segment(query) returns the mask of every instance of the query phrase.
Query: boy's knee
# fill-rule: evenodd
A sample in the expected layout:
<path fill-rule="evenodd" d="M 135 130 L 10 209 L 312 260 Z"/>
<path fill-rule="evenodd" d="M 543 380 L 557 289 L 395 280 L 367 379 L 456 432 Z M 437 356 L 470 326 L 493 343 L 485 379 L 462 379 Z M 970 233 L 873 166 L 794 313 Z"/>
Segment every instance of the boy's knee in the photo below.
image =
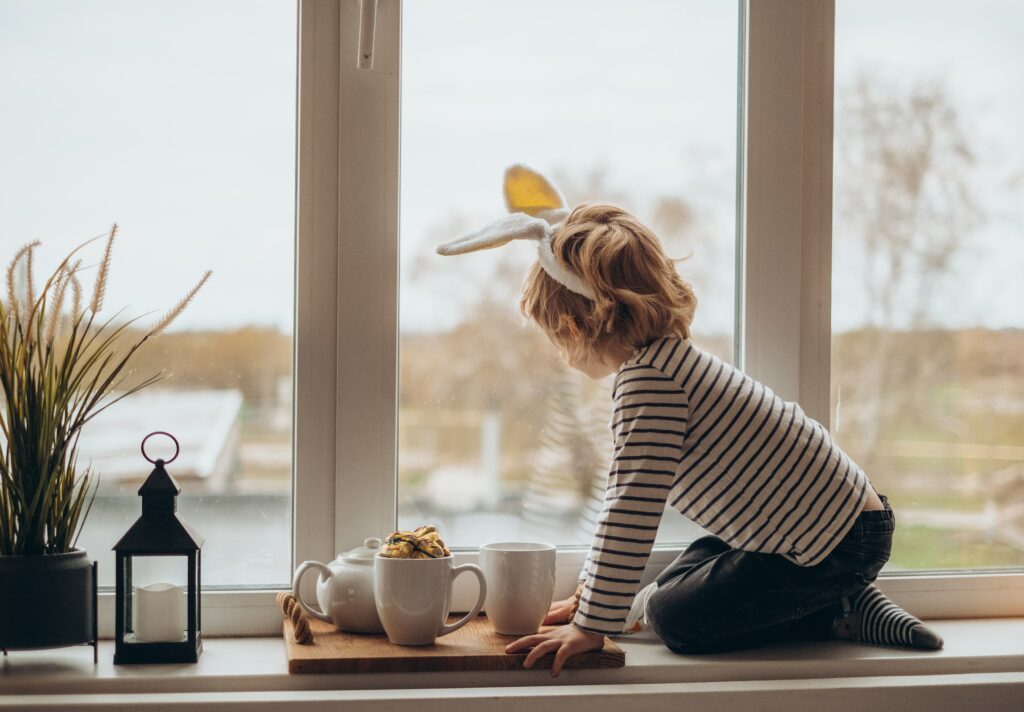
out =
<path fill-rule="evenodd" d="M 647 603 L 647 621 L 659 638 L 674 652 L 697 652 L 692 649 L 701 622 L 687 613 L 685 605 L 664 595 L 658 596 L 663 593 L 660 589 L 652 594 Z"/>
<path fill-rule="evenodd" d="M 681 599 L 678 595 L 664 595 L 674 593 L 659 589 L 650 596 L 647 603 L 647 622 L 659 638 L 672 652 L 680 654 L 701 654 L 722 652 L 736 649 L 735 641 L 724 639 L 717 635 L 716 621 L 709 621 L 706 616 L 694 615 L 695 606 L 688 605 L 686 600 Z"/>

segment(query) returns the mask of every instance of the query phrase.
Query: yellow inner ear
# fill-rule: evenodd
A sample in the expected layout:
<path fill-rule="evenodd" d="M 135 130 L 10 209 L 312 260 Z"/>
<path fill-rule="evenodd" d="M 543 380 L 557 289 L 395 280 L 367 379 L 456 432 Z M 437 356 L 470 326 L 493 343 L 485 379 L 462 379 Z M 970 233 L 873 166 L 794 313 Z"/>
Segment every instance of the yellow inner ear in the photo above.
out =
<path fill-rule="evenodd" d="M 504 190 L 507 207 L 510 212 L 523 212 L 534 217 L 541 211 L 565 206 L 559 192 L 548 180 L 538 173 L 518 164 L 508 169 L 505 175 Z"/>

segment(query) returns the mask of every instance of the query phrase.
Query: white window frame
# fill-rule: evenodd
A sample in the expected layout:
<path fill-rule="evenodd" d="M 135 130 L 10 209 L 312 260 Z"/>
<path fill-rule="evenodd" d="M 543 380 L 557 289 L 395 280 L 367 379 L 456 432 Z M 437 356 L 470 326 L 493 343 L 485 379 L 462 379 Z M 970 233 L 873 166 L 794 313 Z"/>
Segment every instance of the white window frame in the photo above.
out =
<path fill-rule="evenodd" d="M 771 385 L 782 398 L 799 401 L 806 413 L 823 423 L 830 423 L 832 214 L 835 1 L 831 0 L 747 0 L 741 4 L 746 20 L 746 86 L 743 129 L 745 147 L 740 217 L 743 231 L 742 328 L 743 366 L 750 375 Z M 876 585 L 918 616 L 933 618 L 1024 616 L 1024 572 L 961 572 L 883 573 Z"/>
<path fill-rule="evenodd" d="M 372 70 L 356 69 L 360 0 L 298 0 L 298 68 L 293 561 L 328 560 L 366 538 L 392 529 L 397 519 L 398 228 L 401 17 L 402 0 L 378 0 Z M 740 117 L 737 182 L 737 364 L 823 423 L 829 423 L 834 42 L 835 0 L 740 0 L 738 108 Z M 878 587 L 923 618 L 1024 616 L 1024 572 L 882 574 Z M 210 591 L 203 595 L 204 636 L 277 634 L 281 623 L 271 590 Z M 585 553 L 578 549 L 559 551 L 557 594 L 572 590 Z M 680 552 L 679 546 L 656 546 L 645 575 L 650 578 Z M 100 603 L 101 633 L 112 634 L 113 595 L 103 594 Z M 473 594 L 472 585 L 464 581 L 456 591 L 456 607 Z M 475 551 L 456 552 L 461 561 L 475 561 Z"/>

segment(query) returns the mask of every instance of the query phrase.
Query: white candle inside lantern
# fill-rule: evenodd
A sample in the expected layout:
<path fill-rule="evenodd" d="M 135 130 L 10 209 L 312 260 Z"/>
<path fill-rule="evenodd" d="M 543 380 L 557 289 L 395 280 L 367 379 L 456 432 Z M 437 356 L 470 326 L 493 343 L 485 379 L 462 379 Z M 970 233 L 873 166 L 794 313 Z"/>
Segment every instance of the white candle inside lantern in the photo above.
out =
<path fill-rule="evenodd" d="M 133 604 L 133 626 L 135 639 L 142 642 L 176 642 L 185 639 L 185 624 L 184 588 L 168 583 L 155 583 L 149 585 L 136 587 Z"/>

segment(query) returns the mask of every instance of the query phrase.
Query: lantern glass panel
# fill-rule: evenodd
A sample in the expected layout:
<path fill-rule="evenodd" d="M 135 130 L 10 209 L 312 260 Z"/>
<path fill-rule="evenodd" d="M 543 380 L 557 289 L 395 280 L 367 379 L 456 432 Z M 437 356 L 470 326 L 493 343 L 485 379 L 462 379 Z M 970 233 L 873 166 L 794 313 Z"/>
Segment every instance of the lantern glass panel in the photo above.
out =
<path fill-rule="evenodd" d="M 185 554 L 169 556 L 133 555 L 133 567 L 134 585 L 145 585 L 162 582 L 180 586 L 184 588 L 188 582 L 188 560 Z"/>
<path fill-rule="evenodd" d="M 179 642 L 187 640 L 189 573 L 190 562 L 188 555 L 167 555 L 163 556 L 136 555 L 125 557 L 125 578 L 127 595 L 125 621 L 125 642 Z"/>

